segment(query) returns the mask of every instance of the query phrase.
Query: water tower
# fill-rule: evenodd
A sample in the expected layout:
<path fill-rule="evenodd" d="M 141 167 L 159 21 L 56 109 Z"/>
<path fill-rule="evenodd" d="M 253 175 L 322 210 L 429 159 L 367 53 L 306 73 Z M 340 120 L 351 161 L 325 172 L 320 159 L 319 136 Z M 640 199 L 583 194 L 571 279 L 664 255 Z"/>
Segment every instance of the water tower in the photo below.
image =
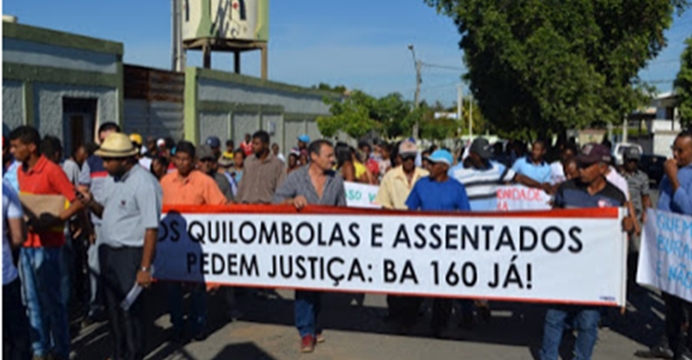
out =
<path fill-rule="evenodd" d="M 247 51 L 261 50 L 261 79 L 267 79 L 269 21 L 268 16 L 269 0 L 172 0 L 173 14 L 173 69 L 179 71 L 184 68 L 185 56 L 185 50 L 201 50 L 203 54 L 203 68 L 211 68 L 211 51 L 233 52 L 234 56 L 234 69 L 236 73 L 240 73 L 241 53 Z"/>

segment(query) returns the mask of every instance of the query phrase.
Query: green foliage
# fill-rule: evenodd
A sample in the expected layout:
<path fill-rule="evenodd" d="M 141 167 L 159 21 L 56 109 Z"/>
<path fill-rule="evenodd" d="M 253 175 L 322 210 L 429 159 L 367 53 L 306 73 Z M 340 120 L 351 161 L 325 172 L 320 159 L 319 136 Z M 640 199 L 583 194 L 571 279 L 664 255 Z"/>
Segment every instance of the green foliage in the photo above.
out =
<path fill-rule="evenodd" d="M 326 104 L 330 105 L 331 117 L 318 117 L 316 122 L 321 133 L 326 136 L 333 137 L 340 129 L 353 138 L 359 138 L 365 135 L 369 132 L 380 128 L 380 124 L 371 117 L 371 110 L 377 100 L 361 91 L 354 91 L 342 101 L 326 98 L 324 100 Z"/>
<path fill-rule="evenodd" d="M 328 84 L 324 83 L 319 83 L 319 84 L 315 86 L 313 84 L 312 88 L 325 91 L 329 91 L 341 94 L 344 94 L 347 90 L 347 89 L 344 85 L 340 85 L 332 86 Z"/>
<path fill-rule="evenodd" d="M 569 128 L 582 128 L 597 122 L 621 122 L 623 116 L 645 100 L 637 74 L 647 61 L 655 57 L 665 45 L 663 31 L 670 26 L 674 10 L 682 11 L 688 7 L 688 0 L 534 0 L 512 1 L 482 0 L 423 0 L 454 19 L 462 38 L 460 42 L 468 72 L 466 79 L 470 81 L 470 88 L 484 115 L 494 128 L 514 133 L 531 131 L 541 136 L 561 132 Z"/>
<path fill-rule="evenodd" d="M 421 117 L 420 111 L 411 111 L 411 103 L 403 99 L 402 95 L 398 93 L 393 93 L 378 99 L 355 89 L 343 101 L 326 98 L 325 103 L 330 106 L 331 117 L 318 117 L 317 122 L 320 131 L 324 136 L 332 137 L 340 130 L 357 139 L 373 131 L 377 131 L 387 138 L 392 138 L 410 135 L 414 122 Z"/>
<path fill-rule="evenodd" d="M 688 127 L 692 126 L 692 36 L 686 40 L 686 48 L 681 56 L 681 67 L 674 84 L 675 92 L 678 97 L 679 115 L 680 113 L 681 125 L 684 127 Z"/>

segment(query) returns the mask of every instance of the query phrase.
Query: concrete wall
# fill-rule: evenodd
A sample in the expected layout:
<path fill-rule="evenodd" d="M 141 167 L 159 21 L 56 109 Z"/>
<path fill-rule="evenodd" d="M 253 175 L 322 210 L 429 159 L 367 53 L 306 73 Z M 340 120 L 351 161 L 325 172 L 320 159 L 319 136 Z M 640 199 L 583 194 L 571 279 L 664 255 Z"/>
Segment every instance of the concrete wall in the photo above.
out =
<path fill-rule="evenodd" d="M 335 94 L 229 73 L 205 69 L 187 68 L 185 79 L 185 135 L 188 140 L 199 143 L 203 142 L 210 135 L 218 136 L 223 142 L 229 138 L 234 140 L 236 146 L 242 142 L 246 133 L 253 133 L 258 130 L 268 131 L 271 137 L 270 141 L 278 144 L 282 153 L 287 154 L 297 143 L 296 136 L 307 133 L 313 140 L 321 137 L 315 121 L 318 116 L 329 116 L 329 107 L 322 101 L 326 97 L 339 98 Z"/>
<path fill-rule="evenodd" d="M 3 102 L 2 116 L 3 118 L 3 134 L 7 134 L 12 129 L 23 124 L 24 122 L 23 88 L 22 82 L 16 81 L 3 81 L 3 90 L 2 88 Z"/>
<path fill-rule="evenodd" d="M 98 127 L 99 122 L 111 121 L 122 124 L 122 44 L 20 24 L 3 22 L 3 131 L 6 132 L 19 125 L 24 124 L 36 126 L 42 135 L 55 135 L 63 139 L 66 150 L 70 150 L 69 124 L 65 124 L 64 117 L 63 101 L 67 99 L 82 99 L 96 102 L 94 128 Z M 92 134 L 94 129 L 89 129 L 83 134 Z M 94 139 L 80 139 L 86 142 Z"/>

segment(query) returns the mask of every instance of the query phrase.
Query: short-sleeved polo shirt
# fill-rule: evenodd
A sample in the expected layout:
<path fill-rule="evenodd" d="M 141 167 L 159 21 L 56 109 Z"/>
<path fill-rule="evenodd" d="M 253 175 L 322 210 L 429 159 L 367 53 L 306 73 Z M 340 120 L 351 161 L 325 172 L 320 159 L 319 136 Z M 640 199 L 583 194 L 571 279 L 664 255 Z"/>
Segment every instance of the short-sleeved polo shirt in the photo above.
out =
<path fill-rule="evenodd" d="M 415 167 L 412 176 L 410 184 L 402 166 L 398 166 L 385 174 L 379 187 L 377 195 L 374 201 L 377 204 L 388 209 L 395 209 L 404 210 L 408 209 L 405 203 L 416 182 L 422 178 L 429 175 L 428 171 L 421 168 Z"/>
<path fill-rule="evenodd" d="M 511 169 L 518 174 L 521 174 L 534 180 L 540 183 L 551 183 L 551 175 L 552 173 L 550 165 L 546 162 L 542 161 L 538 164 L 536 164 L 527 156 L 516 160 Z"/>
<path fill-rule="evenodd" d="M 595 208 L 618 207 L 623 207 L 627 201 L 623 192 L 610 182 L 606 182 L 606 186 L 600 191 L 594 194 L 590 194 L 587 189 L 588 185 L 574 179 L 565 182 L 559 187 L 554 200 L 555 207 L 560 208 Z"/>
<path fill-rule="evenodd" d="M 102 223 L 103 243 L 113 247 L 121 247 L 125 246 L 136 247 L 142 247 L 144 243 L 144 234 L 147 229 L 158 229 L 162 208 L 162 192 L 161 187 L 155 177 L 136 164 L 124 175 L 118 178 L 109 176 L 104 186 L 105 199 L 103 203 L 104 209 L 102 216 Z"/>
<path fill-rule="evenodd" d="M 163 192 L 163 204 L 170 205 L 221 205 L 226 204 L 227 200 L 214 179 L 198 170 L 194 170 L 189 173 L 187 177 L 183 178 L 179 176 L 178 169 L 165 175 L 161 180 L 161 185 Z"/>
<path fill-rule="evenodd" d="M 51 162 L 45 156 L 40 156 L 33 168 L 29 169 L 23 164 L 19 168 L 17 173 L 19 185 L 20 194 L 47 195 L 62 195 L 70 202 L 74 201 L 76 197 L 76 190 L 74 186 L 68 179 L 66 175 L 60 166 Z M 63 225 L 40 233 L 28 232 L 26 241 L 24 247 L 61 246 L 65 243 L 64 230 Z"/>

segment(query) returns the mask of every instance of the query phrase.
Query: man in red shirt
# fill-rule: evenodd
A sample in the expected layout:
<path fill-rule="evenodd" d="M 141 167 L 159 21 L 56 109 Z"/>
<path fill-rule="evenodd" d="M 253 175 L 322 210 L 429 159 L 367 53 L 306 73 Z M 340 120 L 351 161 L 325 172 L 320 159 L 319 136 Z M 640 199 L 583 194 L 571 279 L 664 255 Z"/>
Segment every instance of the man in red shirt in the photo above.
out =
<path fill-rule="evenodd" d="M 253 154 L 252 141 L 252 139 L 251 134 L 247 133 L 246 135 L 245 133 L 245 141 L 240 144 L 240 149 L 242 149 L 246 156 L 249 156 Z"/>
<path fill-rule="evenodd" d="M 79 202 L 75 202 L 76 190 L 60 167 L 39 154 L 40 135 L 35 128 L 28 126 L 21 126 L 10 133 L 11 152 L 21 165 L 17 172 L 20 194 L 47 195 L 62 195 L 71 204 L 57 216 L 45 214 L 38 214 L 40 219 L 30 220 L 27 240 L 20 252 L 20 269 L 23 281 L 22 285 L 30 321 L 34 358 L 47 358 L 52 354 L 54 359 L 69 359 L 70 340 L 67 305 L 61 293 L 61 255 L 65 240 L 63 229 L 64 223 L 84 207 Z"/>

